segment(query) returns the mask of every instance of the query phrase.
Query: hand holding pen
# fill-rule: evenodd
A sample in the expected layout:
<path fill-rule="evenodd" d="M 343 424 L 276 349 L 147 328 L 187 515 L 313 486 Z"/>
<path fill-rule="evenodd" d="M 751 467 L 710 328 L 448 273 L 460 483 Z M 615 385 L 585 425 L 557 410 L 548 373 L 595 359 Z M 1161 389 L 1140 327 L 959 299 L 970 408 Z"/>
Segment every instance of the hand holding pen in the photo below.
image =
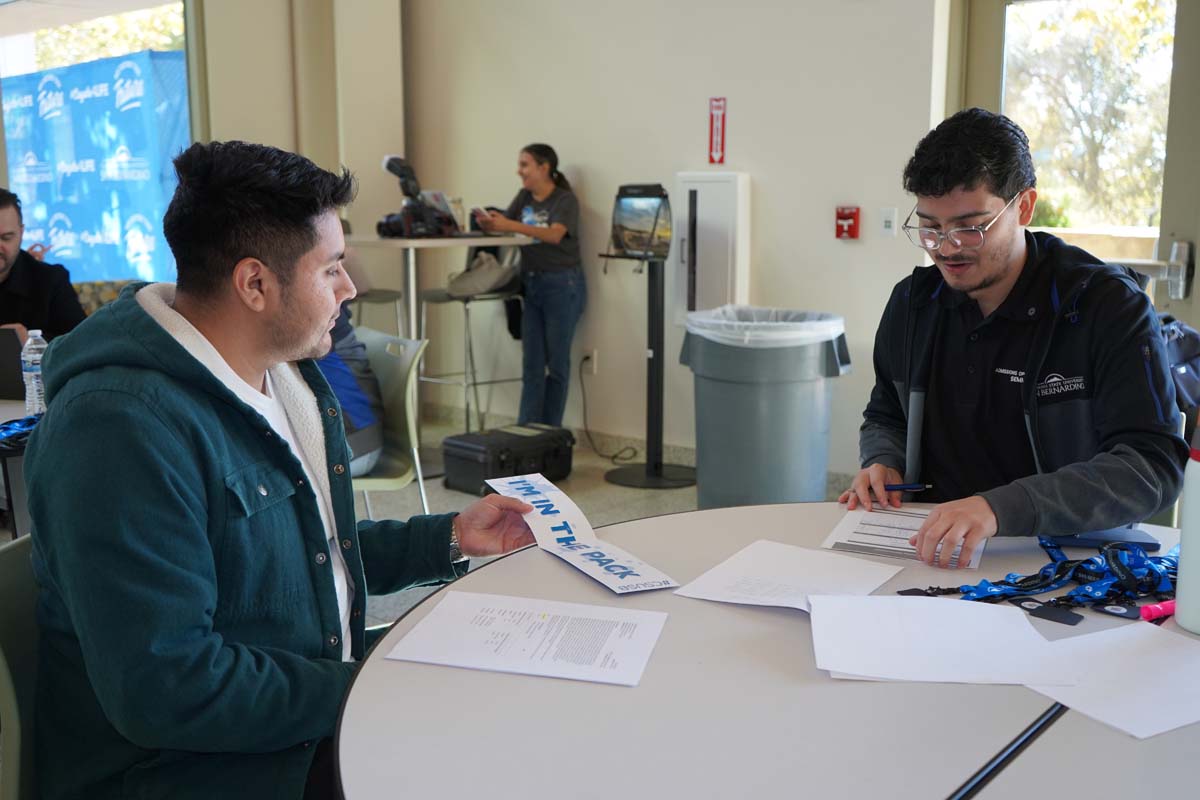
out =
<path fill-rule="evenodd" d="M 891 489 L 895 485 L 902 485 L 903 477 L 897 469 L 877 463 L 861 470 L 852 481 L 851 487 L 839 496 L 838 501 L 846 504 L 848 510 L 854 510 L 860 507 L 869 511 L 872 507 L 872 495 L 878 504 L 886 508 L 900 508 L 902 498 L 902 490 Z"/>

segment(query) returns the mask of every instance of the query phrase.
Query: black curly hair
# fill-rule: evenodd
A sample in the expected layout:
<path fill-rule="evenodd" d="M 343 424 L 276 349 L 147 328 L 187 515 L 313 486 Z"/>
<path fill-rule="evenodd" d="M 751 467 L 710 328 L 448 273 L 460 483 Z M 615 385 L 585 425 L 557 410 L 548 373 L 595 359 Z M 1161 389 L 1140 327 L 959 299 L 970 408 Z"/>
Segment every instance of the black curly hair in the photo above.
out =
<path fill-rule="evenodd" d="M 994 195 L 1007 199 L 1037 184 L 1027 136 L 1021 128 L 1006 116 L 978 108 L 971 108 L 959 112 L 946 119 L 920 141 L 903 174 L 903 185 L 906 191 L 918 196 L 941 197 L 957 188 L 971 190 L 983 185 Z"/>

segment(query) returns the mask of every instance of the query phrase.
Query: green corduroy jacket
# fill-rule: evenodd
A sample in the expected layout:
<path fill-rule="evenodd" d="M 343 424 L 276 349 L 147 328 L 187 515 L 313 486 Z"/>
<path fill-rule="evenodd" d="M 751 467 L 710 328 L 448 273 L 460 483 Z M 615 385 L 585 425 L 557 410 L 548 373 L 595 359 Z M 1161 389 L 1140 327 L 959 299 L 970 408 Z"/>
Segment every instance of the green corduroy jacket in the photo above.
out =
<path fill-rule="evenodd" d="M 134 297 L 140 283 L 51 345 L 43 364 L 49 408 L 30 441 L 26 457 L 41 640 L 36 716 L 38 783 L 45 798 L 300 798 L 316 741 L 333 734 L 339 708 L 356 665 L 341 661 L 340 626 L 328 546 L 314 494 L 300 463 L 259 414 L 243 403 L 147 314 Z M 320 407 L 338 541 L 356 589 L 352 610 L 354 657 L 363 656 L 366 595 L 455 579 L 449 555 L 450 515 L 356 525 L 347 448 L 338 403 L 313 362 L 298 363 Z"/>

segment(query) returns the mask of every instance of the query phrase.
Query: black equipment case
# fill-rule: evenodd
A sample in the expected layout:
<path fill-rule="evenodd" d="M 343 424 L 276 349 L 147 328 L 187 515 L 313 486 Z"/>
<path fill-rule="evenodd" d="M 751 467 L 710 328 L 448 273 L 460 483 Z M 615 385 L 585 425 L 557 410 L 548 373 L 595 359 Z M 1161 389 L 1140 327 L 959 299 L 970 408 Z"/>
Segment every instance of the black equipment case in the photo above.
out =
<path fill-rule="evenodd" d="M 486 479 L 536 473 L 540 473 L 550 481 L 563 479 L 571 473 L 575 437 L 569 430 L 536 423 L 516 425 L 447 437 L 443 442 L 445 473 L 444 484 L 447 488 L 480 495 L 487 494 Z"/>

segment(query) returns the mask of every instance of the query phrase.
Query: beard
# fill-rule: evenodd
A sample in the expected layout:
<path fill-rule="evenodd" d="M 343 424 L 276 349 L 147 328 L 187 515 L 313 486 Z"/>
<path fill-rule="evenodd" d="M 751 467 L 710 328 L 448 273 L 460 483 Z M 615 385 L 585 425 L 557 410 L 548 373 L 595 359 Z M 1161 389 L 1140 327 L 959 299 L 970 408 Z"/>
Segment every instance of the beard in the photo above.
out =
<path fill-rule="evenodd" d="M 288 362 L 310 359 L 319 359 L 328 355 L 332 348 L 332 342 L 328 319 L 324 320 L 324 327 L 317 329 L 318 324 L 293 314 L 288 314 L 286 310 L 301 307 L 292 302 L 291 292 L 285 288 L 281 298 L 281 305 L 284 310 L 282 316 L 273 323 L 269 332 L 271 348 L 280 360 Z"/>
<path fill-rule="evenodd" d="M 945 266 L 946 262 L 970 265 L 968 273 L 957 280 L 974 280 L 970 285 L 956 286 L 951 287 L 970 296 L 998 284 L 1008 276 L 1011 268 L 1009 264 L 1010 250 L 989 253 L 983 258 L 977 253 L 974 257 L 968 258 L 957 257 L 952 259 L 941 258 L 935 259 L 939 266 Z M 943 278 L 947 277 L 943 271 Z M 974 271 L 974 275 L 968 274 Z"/>
<path fill-rule="evenodd" d="M 328 355 L 332 348 L 332 342 L 327 332 L 323 332 L 318 336 L 314 336 L 312 329 L 289 321 L 273 327 L 271 331 L 272 349 L 279 354 L 281 361 L 291 362 L 309 359 L 320 359 Z"/>

